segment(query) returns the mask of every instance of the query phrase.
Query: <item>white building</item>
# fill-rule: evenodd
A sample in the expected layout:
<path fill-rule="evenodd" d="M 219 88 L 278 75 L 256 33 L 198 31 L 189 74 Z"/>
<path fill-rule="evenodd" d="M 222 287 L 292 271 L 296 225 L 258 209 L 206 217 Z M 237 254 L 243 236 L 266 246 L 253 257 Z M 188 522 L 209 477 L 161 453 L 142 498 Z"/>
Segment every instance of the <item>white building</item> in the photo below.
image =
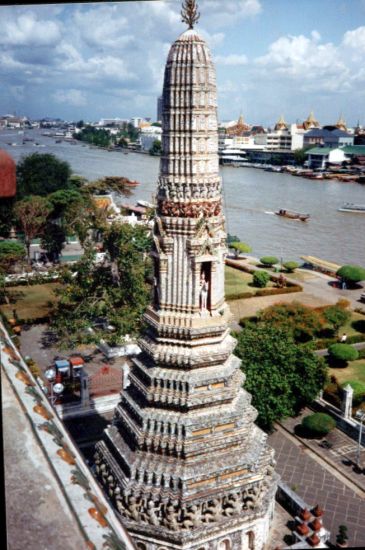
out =
<path fill-rule="evenodd" d="M 142 150 L 149 151 L 153 144 L 156 140 L 161 142 L 162 128 L 157 126 L 148 126 L 142 128 L 140 133 L 139 140 L 140 146 Z"/>
<path fill-rule="evenodd" d="M 327 164 L 328 163 L 333 164 L 337 164 L 341 165 L 343 161 L 349 160 L 349 157 L 347 157 L 344 150 L 340 148 L 319 147 L 315 147 L 307 152 L 308 158 L 308 167 L 314 169 L 325 169 Z"/>

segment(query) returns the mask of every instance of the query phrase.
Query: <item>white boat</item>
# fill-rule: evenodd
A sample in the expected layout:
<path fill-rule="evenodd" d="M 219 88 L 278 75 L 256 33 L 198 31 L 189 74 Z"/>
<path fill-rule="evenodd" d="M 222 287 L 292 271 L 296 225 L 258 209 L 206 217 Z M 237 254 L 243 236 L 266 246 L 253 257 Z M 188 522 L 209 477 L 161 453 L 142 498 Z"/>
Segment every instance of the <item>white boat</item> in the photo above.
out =
<path fill-rule="evenodd" d="M 343 206 L 338 209 L 338 211 L 343 212 L 361 213 L 365 214 L 365 204 L 361 204 L 345 203 Z"/>

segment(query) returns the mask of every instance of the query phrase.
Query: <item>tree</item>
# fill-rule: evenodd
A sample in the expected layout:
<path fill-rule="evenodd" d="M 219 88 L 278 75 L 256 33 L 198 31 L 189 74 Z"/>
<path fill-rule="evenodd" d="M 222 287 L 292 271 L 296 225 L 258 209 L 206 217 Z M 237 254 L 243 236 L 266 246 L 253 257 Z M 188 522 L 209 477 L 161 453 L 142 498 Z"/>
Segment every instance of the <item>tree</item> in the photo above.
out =
<path fill-rule="evenodd" d="M 70 166 L 67 162 L 60 160 L 52 154 L 44 154 L 34 153 L 24 158 L 17 166 L 17 195 L 19 199 L 32 195 L 45 196 L 59 189 L 65 189 L 69 187 L 69 179 L 71 175 L 71 170 Z"/>
<path fill-rule="evenodd" d="M 12 266 L 23 259 L 25 256 L 25 249 L 23 244 L 18 242 L 12 241 L 0 241 L 0 271 L 7 273 Z"/>
<path fill-rule="evenodd" d="M 241 242 L 239 237 L 238 236 L 232 235 L 228 233 L 227 238 L 227 242 L 228 248 L 230 244 L 234 242 Z"/>
<path fill-rule="evenodd" d="M 346 367 L 349 361 L 353 361 L 358 359 L 359 353 L 357 349 L 352 346 L 348 344 L 342 343 L 336 343 L 329 346 L 328 351 L 329 357 L 331 362 L 337 367 L 342 367 L 342 368 Z"/>
<path fill-rule="evenodd" d="M 286 270 L 289 273 L 293 273 L 299 266 L 299 264 L 297 262 L 293 261 L 288 261 L 284 263 L 283 266 Z"/>
<path fill-rule="evenodd" d="M 259 315 L 259 320 L 270 324 L 277 328 L 283 328 L 291 332 L 296 342 L 300 343 L 310 341 L 323 327 L 324 322 L 321 314 L 315 310 L 298 302 L 276 304 L 265 309 Z"/>
<path fill-rule="evenodd" d="M 228 243 L 228 247 L 234 251 L 235 257 L 235 259 L 239 257 L 241 253 L 247 253 L 251 252 L 252 248 L 247 244 L 243 242 L 239 241 L 233 241 L 235 242 L 230 242 Z"/>
<path fill-rule="evenodd" d="M 142 325 L 142 315 L 149 301 L 150 291 L 146 281 L 149 271 L 149 265 L 146 253 L 150 248 L 150 241 L 146 229 L 140 226 L 134 227 L 127 224 L 113 224 L 105 230 L 104 245 L 110 259 L 100 264 L 95 264 L 95 253 L 93 247 L 87 242 L 85 246 L 85 254 L 73 268 L 74 276 L 70 270 L 66 270 L 64 276 L 64 286 L 58 291 L 59 301 L 54 317 L 54 327 L 61 341 L 69 345 L 90 341 L 97 342 L 104 337 L 110 344 L 120 343 L 126 335 L 138 335 Z M 106 329 L 90 330 L 98 319 L 102 319 L 114 328 L 111 333 Z"/>
<path fill-rule="evenodd" d="M 342 545 L 346 545 L 348 540 L 348 533 L 347 535 L 348 530 L 347 526 L 343 525 L 340 525 L 338 534 L 336 536 L 336 543 Z"/>
<path fill-rule="evenodd" d="M 75 189 L 60 189 L 48 195 L 47 199 L 52 207 L 51 215 L 52 219 L 59 219 L 64 220 L 65 212 L 71 207 L 76 207 L 81 206 L 85 199 L 85 194 Z"/>
<path fill-rule="evenodd" d="M 326 378 L 326 367 L 322 358 L 316 356 L 308 344 L 297 345 L 290 330 L 265 322 L 259 322 L 255 324 L 249 322 L 237 336 L 238 344 L 235 352 L 242 361 L 242 369 L 246 376 L 245 389 L 252 394 L 252 404 L 258 411 L 258 422 L 263 428 L 270 429 L 276 420 L 297 414 L 301 409 L 315 398 L 322 387 Z"/>
<path fill-rule="evenodd" d="M 347 310 L 338 303 L 334 305 L 327 307 L 324 311 L 324 316 L 326 320 L 331 326 L 337 335 L 339 328 L 347 323 L 351 318 L 351 312 Z"/>
<path fill-rule="evenodd" d="M 121 194 L 126 197 L 132 196 L 131 184 L 135 184 L 137 182 L 134 182 L 125 177 L 117 176 L 108 176 L 92 182 L 89 182 L 84 186 L 83 191 L 91 195 L 94 194 L 102 194 L 109 193 L 113 191 L 117 192 Z"/>
<path fill-rule="evenodd" d="M 300 149 L 296 149 L 294 152 L 294 156 L 295 164 L 298 165 L 303 165 L 307 158 L 306 152 L 310 149 L 312 148 L 312 146 L 308 146 Z"/>
<path fill-rule="evenodd" d="M 66 237 L 65 231 L 63 227 L 57 224 L 50 222 L 48 222 L 41 240 L 41 245 L 43 249 L 47 252 L 47 254 L 52 261 L 58 260 L 64 246 L 65 241 Z"/>
<path fill-rule="evenodd" d="M 336 275 L 346 282 L 350 287 L 357 283 L 361 281 L 365 280 L 365 268 L 360 266 L 352 265 L 344 265 L 337 271 Z"/>
<path fill-rule="evenodd" d="M 30 263 L 30 247 L 32 239 L 40 235 L 43 228 L 51 211 L 51 207 L 48 201 L 43 197 L 34 195 L 16 203 L 14 210 L 20 227 L 21 227 L 24 233 L 24 240 L 27 252 L 28 263 Z"/>
<path fill-rule="evenodd" d="M 162 149 L 162 145 L 160 140 L 154 140 L 154 141 L 150 149 L 149 148 L 149 153 L 150 155 L 155 156 L 161 155 Z"/>
<path fill-rule="evenodd" d="M 323 436 L 328 434 L 332 430 L 336 427 L 336 421 L 332 417 L 325 413 L 314 413 L 304 417 L 301 423 L 302 427 L 310 434 L 316 436 Z"/>
<path fill-rule="evenodd" d="M 270 279 L 270 274 L 265 271 L 255 271 L 253 275 L 253 285 L 256 287 L 261 288 L 265 288 L 267 285 Z"/>
<path fill-rule="evenodd" d="M 0 201 L 0 237 L 7 238 L 9 235 L 11 230 L 15 223 L 14 210 L 13 212 L 15 201 L 14 197 L 8 198 L 2 197 Z"/>
<path fill-rule="evenodd" d="M 277 258 L 273 256 L 267 256 L 260 258 L 261 265 L 262 264 L 268 267 L 271 267 L 279 262 L 278 258 Z"/>
<path fill-rule="evenodd" d="M 127 148 L 128 146 L 128 141 L 125 137 L 121 137 L 118 142 L 118 145 L 124 148 Z"/>
<path fill-rule="evenodd" d="M 83 128 L 84 124 L 84 121 L 83 120 L 79 120 L 76 124 L 76 128 L 80 129 Z"/>

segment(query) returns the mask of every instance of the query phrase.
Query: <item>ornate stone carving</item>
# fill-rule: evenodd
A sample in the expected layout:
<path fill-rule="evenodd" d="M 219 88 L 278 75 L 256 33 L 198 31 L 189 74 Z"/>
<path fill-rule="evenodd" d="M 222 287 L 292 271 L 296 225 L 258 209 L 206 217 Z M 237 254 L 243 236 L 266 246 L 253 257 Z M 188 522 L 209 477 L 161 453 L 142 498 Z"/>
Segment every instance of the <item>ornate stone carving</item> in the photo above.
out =
<path fill-rule="evenodd" d="M 159 202 L 159 211 L 162 216 L 174 217 L 191 218 L 214 217 L 220 215 L 222 211 L 221 206 L 221 200 L 200 202 L 182 202 L 166 201 L 168 200 Z"/>

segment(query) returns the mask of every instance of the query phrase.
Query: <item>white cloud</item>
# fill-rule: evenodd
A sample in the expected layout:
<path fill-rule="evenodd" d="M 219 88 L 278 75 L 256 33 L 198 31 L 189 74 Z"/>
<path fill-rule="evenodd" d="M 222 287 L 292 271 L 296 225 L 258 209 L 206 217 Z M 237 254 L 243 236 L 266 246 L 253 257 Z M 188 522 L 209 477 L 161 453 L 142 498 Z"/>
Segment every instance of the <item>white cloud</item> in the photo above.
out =
<path fill-rule="evenodd" d="M 270 67 L 271 73 L 278 76 L 296 81 L 303 87 L 307 89 L 328 90 L 333 91 L 347 85 L 346 81 L 349 75 L 349 70 L 339 48 L 331 43 L 321 43 L 319 33 L 312 31 L 311 36 L 307 37 L 303 35 L 293 36 L 282 36 L 270 45 L 267 54 L 256 59 L 257 66 L 265 68 L 265 74 L 267 74 L 267 67 Z"/>
<path fill-rule="evenodd" d="M 243 65 L 247 64 L 248 60 L 246 55 L 242 54 L 241 55 L 237 54 L 231 54 L 226 56 L 218 55 L 214 58 L 214 62 L 217 64 L 229 66 L 236 66 Z"/>
<path fill-rule="evenodd" d="M 68 90 L 57 90 L 53 95 L 53 99 L 58 103 L 67 103 L 73 106 L 79 107 L 87 105 L 87 100 L 85 95 L 82 91 L 75 89 L 70 89 Z"/>
<path fill-rule="evenodd" d="M 204 22 L 219 27 L 229 26 L 237 22 L 238 19 L 244 19 L 256 16 L 262 11 L 262 8 L 260 0 L 224 0 L 224 8 L 222 11 L 222 0 L 202 0 L 200 3 L 201 10 L 204 14 Z"/>
<path fill-rule="evenodd" d="M 348 31 L 344 34 L 343 40 L 343 44 L 360 52 L 365 53 L 365 26 L 361 26 L 354 30 Z"/>
<path fill-rule="evenodd" d="M 61 35 L 59 27 L 56 22 L 49 20 L 38 20 L 36 15 L 30 12 L 21 14 L 16 17 L 5 18 L 2 25 L 2 29 L 0 37 L 0 45 L 26 46 L 50 46 L 54 44 L 59 40 Z"/>

